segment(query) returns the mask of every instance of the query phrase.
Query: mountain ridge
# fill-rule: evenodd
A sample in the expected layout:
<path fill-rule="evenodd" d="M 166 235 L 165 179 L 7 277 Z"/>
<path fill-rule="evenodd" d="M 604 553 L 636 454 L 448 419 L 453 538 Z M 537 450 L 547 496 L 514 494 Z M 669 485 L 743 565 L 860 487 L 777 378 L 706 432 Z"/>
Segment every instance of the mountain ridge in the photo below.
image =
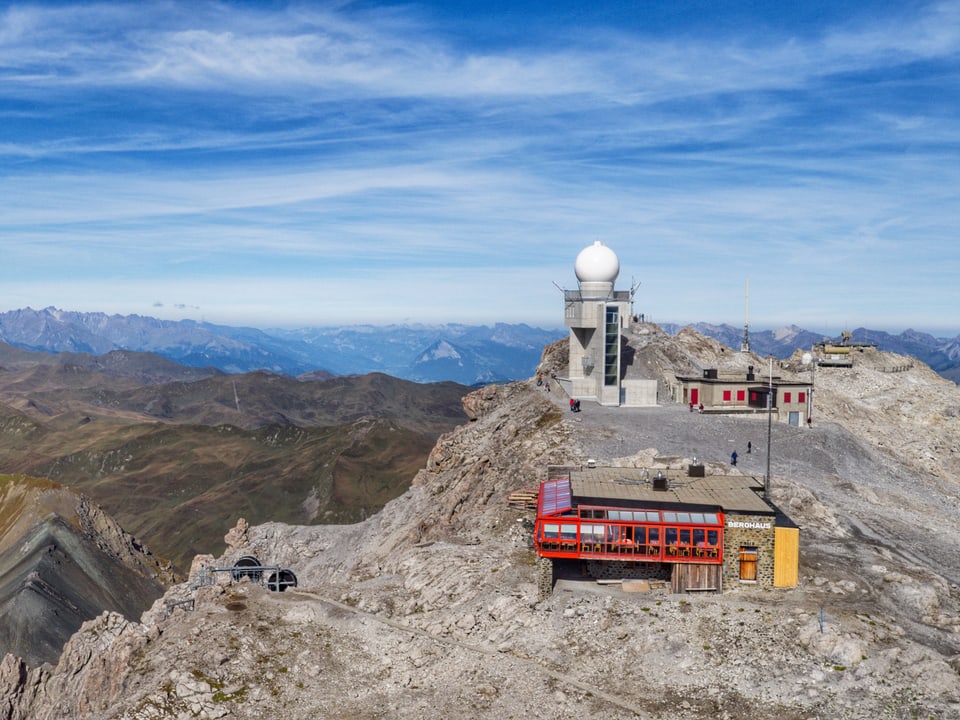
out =
<path fill-rule="evenodd" d="M 58 484 L 26 476 L 0 475 L 0 498 L 3 510 L 0 516 L 0 653 L 14 652 L 33 664 L 56 661 L 65 642 L 81 625 L 106 609 L 133 619 L 162 594 L 164 586 L 177 579 L 171 567 L 155 559 L 150 552 L 88 498 Z"/>
<path fill-rule="evenodd" d="M 543 347 L 567 335 L 565 328 L 537 328 L 524 324 L 496 323 L 492 325 L 439 324 L 398 324 L 259 329 L 212 324 L 190 320 L 170 321 L 136 315 L 112 315 L 62 310 L 50 307 L 39 310 L 27 308 L 0 313 L 0 340 L 18 348 L 53 353 L 74 352 L 100 356 L 116 351 L 152 352 L 183 365 L 233 374 L 262 370 L 296 376 L 320 372 L 343 375 L 377 372 L 416 382 L 454 381 L 467 386 L 529 378 Z M 916 357 L 950 380 L 960 382 L 960 338 L 940 338 L 908 329 L 898 335 L 861 328 L 852 331 L 853 341 L 877 343 L 886 350 Z M 824 340 L 840 341 L 793 325 L 780 328 L 749 331 L 751 348 L 760 355 L 786 358 L 797 348 L 807 349 Z M 733 348 L 740 348 L 744 330 L 730 325 L 700 322 L 691 324 L 664 323 L 660 326 L 672 335 L 688 326 Z M 452 348 L 454 354 L 435 353 L 438 347 Z"/>

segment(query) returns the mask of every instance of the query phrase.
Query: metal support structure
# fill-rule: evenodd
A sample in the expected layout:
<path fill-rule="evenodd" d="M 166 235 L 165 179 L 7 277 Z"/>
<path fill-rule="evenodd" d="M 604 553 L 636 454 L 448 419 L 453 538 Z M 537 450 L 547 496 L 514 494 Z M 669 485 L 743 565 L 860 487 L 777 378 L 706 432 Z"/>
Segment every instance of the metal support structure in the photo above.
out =
<path fill-rule="evenodd" d="M 815 352 L 812 354 L 811 365 L 811 384 L 809 396 L 809 407 L 807 421 L 808 428 L 812 426 L 812 422 L 814 406 L 815 374 L 817 363 L 817 358 Z"/>
<path fill-rule="evenodd" d="M 236 565 L 229 567 L 220 567 L 206 568 L 195 574 L 191 587 L 195 589 L 199 587 L 212 585 L 216 584 L 216 573 L 229 573 L 233 581 L 238 581 L 245 577 L 256 583 L 276 592 L 282 592 L 289 587 L 296 587 L 298 583 L 297 579 L 292 570 L 278 566 L 246 565 Z"/>

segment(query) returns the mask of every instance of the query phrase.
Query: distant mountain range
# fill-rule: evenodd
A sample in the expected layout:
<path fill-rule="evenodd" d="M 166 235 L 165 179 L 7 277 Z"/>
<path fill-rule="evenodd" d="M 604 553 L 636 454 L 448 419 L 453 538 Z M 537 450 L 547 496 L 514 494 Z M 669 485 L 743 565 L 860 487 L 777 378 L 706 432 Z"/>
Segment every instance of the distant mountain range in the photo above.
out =
<path fill-rule="evenodd" d="M 74 352 L 102 355 L 114 350 L 148 351 L 192 368 L 213 368 L 232 374 L 263 370 L 295 376 L 324 371 L 337 376 L 379 372 L 414 382 L 452 381 L 468 386 L 532 377 L 545 346 L 567 335 L 565 328 L 537 328 L 522 324 L 499 323 L 492 326 L 473 326 L 458 324 L 318 327 L 290 330 L 235 327 L 186 320 L 168 321 L 135 315 L 126 316 L 65 311 L 50 307 L 38 311 L 28 308 L 0 313 L 0 340 L 23 349 L 53 353 Z M 875 343 L 880 349 L 916 357 L 945 377 L 960 383 L 960 336 L 949 340 L 910 330 L 897 335 L 860 328 L 852 331 L 853 341 Z M 758 354 L 782 358 L 825 339 L 823 335 L 792 326 L 784 328 L 749 332 L 751 349 Z M 744 329 L 723 324 L 694 323 L 688 326 L 733 348 L 740 348 Z M 683 325 L 663 324 L 663 329 L 674 335 Z"/>
<path fill-rule="evenodd" d="M 492 326 L 442 325 L 408 325 L 324 327 L 289 330 L 266 330 L 210 324 L 190 320 L 168 321 L 135 315 L 124 316 L 65 311 L 50 307 L 40 310 L 24 309 L 0 313 L 0 340 L 23 349 L 53 353 L 74 352 L 101 355 L 113 350 L 152 352 L 186 366 L 215 368 L 231 374 L 263 370 L 295 376 L 322 370 L 338 376 L 379 372 L 414 382 L 452 381 L 469 386 L 533 376 L 544 347 L 566 334 L 564 330 L 535 328 L 520 324 L 497 324 Z"/>

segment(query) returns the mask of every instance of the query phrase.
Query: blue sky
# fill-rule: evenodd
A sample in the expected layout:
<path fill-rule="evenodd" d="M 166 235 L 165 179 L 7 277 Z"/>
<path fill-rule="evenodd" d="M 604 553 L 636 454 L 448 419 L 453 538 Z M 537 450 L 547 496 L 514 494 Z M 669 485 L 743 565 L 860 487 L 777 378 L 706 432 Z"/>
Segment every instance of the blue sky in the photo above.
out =
<path fill-rule="evenodd" d="M 658 322 L 744 323 L 747 279 L 751 329 L 795 324 L 824 334 L 861 326 L 898 332 L 911 327 L 949 338 L 960 332 L 960 2 L 554 2 L 72 3 L 0 4 L 0 310 L 46 307 L 269 327 L 394 322 L 524 322 L 544 327 L 562 326 L 562 287 L 575 289 L 574 258 L 597 239 L 620 257 L 620 290 L 638 283 L 635 310 Z"/>

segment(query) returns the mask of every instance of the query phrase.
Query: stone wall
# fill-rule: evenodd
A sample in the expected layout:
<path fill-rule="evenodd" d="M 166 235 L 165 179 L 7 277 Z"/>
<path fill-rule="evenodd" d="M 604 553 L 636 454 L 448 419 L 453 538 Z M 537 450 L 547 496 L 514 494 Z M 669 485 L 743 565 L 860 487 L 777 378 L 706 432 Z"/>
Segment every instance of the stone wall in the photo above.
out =
<path fill-rule="evenodd" d="M 671 576 L 671 566 L 667 564 L 620 561 L 603 561 L 591 560 L 585 562 L 587 574 L 595 579 L 656 579 L 669 580 Z"/>
<path fill-rule="evenodd" d="M 538 556 L 537 561 L 537 573 L 538 599 L 543 600 L 549 597 L 552 593 L 555 577 L 553 559 L 548 557 Z"/>
<path fill-rule="evenodd" d="M 775 534 L 774 530 L 775 518 L 767 515 L 736 515 L 728 514 L 725 519 L 723 577 L 724 587 L 729 590 L 737 587 L 743 583 L 740 578 L 740 546 L 756 547 L 758 552 L 756 575 L 756 585 L 764 587 L 773 587 L 774 579 L 774 544 Z"/>

